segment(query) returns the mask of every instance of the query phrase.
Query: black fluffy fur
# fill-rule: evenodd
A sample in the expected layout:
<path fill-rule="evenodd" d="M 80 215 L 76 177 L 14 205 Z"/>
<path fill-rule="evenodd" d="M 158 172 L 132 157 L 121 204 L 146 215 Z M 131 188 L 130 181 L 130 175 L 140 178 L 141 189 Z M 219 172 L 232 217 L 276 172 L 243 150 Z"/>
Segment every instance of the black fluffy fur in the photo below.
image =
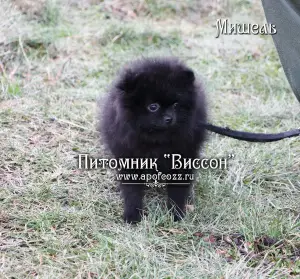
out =
<path fill-rule="evenodd" d="M 171 170 L 171 159 L 165 159 L 163 154 L 181 154 L 183 158 L 198 158 L 201 146 L 205 139 L 205 130 L 198 121 L 206 122 L 206 108 L 204 94 L 201 84 L 197 82 L 193 71 L 176 58 L 157 58 L 145 58 L 132 62 L 123 69 L 113 84 L 101 105 L 101 109 L 99 113 L 100 121 L 99 130 L 107 146 L 115 158 L 158 158 L 158 170 L 165 174 L 193 173 L 193 170 Z M 120 187 L 124 202 L 124 221 L 130 223 L 135 223 L 141 221 L 141 211 L 143 206 L 144 184 L 127 184 L 135 182 L 126 180 L 126 184 L 121 183 Z M 184 217 L 186 200 L 190 189 L 190 185 L 168 184 L 168 205 L 174 215 L 174 220 L 178 220 Z M 149 170 L 122 170 L 121 173 L 149 173 Z M 154 103 L 159 104 L 160 108 L 155 112 L 150 112 L 148 106 Z M 191 181 L 181 181 L 186 183 Z"/>

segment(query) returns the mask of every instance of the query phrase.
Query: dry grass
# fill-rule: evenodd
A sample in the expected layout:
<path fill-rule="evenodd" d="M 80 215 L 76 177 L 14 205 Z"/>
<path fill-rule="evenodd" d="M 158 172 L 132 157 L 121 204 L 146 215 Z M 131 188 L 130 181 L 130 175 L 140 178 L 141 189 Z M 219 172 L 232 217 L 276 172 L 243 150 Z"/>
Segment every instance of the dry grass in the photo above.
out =
<path fill-rule="evenodd" d="M 242 18 L 259 23 L 263 20 L 262 8 L 257 0 L 211 1 L 138 1 L 89 1 L 37 1 L 43 8 L 36 12 L 32 1 L 16 1 L 0 0 L 0 120 L 0 273 L 3 278 L 250 278 L 298 278 L 300 271 L 300 223 L 299 216 L 300 181 L 299 139 L 295 138 L 267 144 L 252 144 L 212 135 L 203 150 L 206 157 L 223 157 L 233 153 L 235 157 L 229 161 L 229 169 L 221 171 L 202 171 L 197 183 L 195 204 L 183 222 L 173 223 L 164 208 L 160 197 L 146 198 L 146 207 L 149 214 L 136 228 L 125 225 L 121 222 L 122 204 L 111 172 L 104 176 L 95 171 L 82 171 L 77 169 L 77 153 L 103 154 L 102 146 L 97 146 L 97 135 L 95 131 L 95 105 L 97 96 L 104 94 L 107 86 L 120 66 L 126 61 L 140 55 L 173 54 L 182 58 L 202 76 L 207 88 L 212 122 L 243 130 L 256 131 L 281 131 L 298 127 L 300 118 L 299 105 L 286 80 L 270 37 L 248 36 L 229 36 L 215 39 L 216 30 L 213 25 L 218 17 L 223 16 L 238 20 Z M 198 7 L 208 2 L 212 5 L 205 12 Z"/>

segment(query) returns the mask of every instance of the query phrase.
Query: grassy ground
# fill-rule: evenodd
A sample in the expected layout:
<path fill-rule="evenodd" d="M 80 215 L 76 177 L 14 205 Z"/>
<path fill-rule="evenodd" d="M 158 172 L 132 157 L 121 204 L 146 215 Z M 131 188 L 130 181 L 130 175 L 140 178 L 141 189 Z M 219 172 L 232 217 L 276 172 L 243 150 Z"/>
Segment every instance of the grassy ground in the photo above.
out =
<path fill-rule="evenodd" d="M 211 135 L 203 151 L 206 157 L 221 157 L 234 154 L 226 171 L 202 171 L 197 183 L 195 204 L 184 221 L 174 224 L 162 206 L 163 200 L 159 197 L 145 200 L 149 215 L 136 227 L 124 225 L 121 219 L 122 205 L 112 174 L 102 175 L 95 171 L 82 171 L 77 169 L 76 155 L 85 152 L 100 156 L 103 151 L 97 144 L 97 135 L 95 131 L 95 105 L 97 96 L 102 95 L 118 69 L 123 63 L 137 56 L 157 54 L 173 54 L 182 58 L 202 76 L 207 89 L 212 122 L 238 129 L 257 132 L 274 132 L 299 127 L 299 105 L 286 80 L 270 36 L 224 36 L 215 40 L 216 30 L 214 23 L 221 17 L 243 22 L 263 23 L 264 17 L 260 1 L 241 0 L 219 1 L 164 1 L 96 1 L 92 0 L 46 1 L 14 1 L 0 0 L 0 144 L 0 278 L 261 278 L 300 278 L 300 144 L 297 138 L 266 144 L 253 144 Z"/>

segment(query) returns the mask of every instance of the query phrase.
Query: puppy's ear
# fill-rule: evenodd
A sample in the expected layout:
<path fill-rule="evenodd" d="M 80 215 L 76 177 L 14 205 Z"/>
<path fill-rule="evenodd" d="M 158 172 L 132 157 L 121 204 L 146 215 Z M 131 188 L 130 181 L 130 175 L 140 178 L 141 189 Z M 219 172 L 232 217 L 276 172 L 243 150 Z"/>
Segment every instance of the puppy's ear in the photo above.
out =
<path fill-rule="evenodd" d="M 141 78 L 141 73 L 137 73 L 132 71 L 128 69 L 122 76 L 117 84 L 117 87 L 127 94 L 130 94 L 134 92 L 138 86 Z"/>
<path fill-rule="evenodd" d="M 172 79 L 173 81 L 176 85 L 177 86 L 181 88 L 183 87 L 192 86 L 195 80 L 195 75 L 193 71 L 189 68 L 188 68 L 185 67 L 178 70 L 172 74 Z"/>
<path fill-rule="evenodd" d="M 183 84 L 186 85 L 192 85 L 195 80 L 195 76 L 193 71 L 191 69 L 187 68 L 188 69 L 185 69 L 180 72 L 179 73 L 178 78 L 178 82 Z"/>

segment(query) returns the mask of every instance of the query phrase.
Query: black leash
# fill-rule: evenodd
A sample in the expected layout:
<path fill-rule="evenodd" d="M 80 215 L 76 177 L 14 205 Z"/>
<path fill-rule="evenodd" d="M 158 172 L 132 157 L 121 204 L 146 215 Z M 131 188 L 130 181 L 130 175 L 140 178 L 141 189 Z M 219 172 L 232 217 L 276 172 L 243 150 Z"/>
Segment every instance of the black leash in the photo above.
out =
<path fill-rule="evenodd" d="M 300 128 L 280 133 L 271 134 L 259 133 L 255 133 L 247 132 L 232 130 L 226 127 L 226 128 L 221 127 L 206 123 L 201 122 L 201 123 L 207 130 L 226 136 L 239 140 L 241 140 L 251 142 L 269 142 L 282 140 L 282 139 L 291 137 L 300 136 Z"/>

